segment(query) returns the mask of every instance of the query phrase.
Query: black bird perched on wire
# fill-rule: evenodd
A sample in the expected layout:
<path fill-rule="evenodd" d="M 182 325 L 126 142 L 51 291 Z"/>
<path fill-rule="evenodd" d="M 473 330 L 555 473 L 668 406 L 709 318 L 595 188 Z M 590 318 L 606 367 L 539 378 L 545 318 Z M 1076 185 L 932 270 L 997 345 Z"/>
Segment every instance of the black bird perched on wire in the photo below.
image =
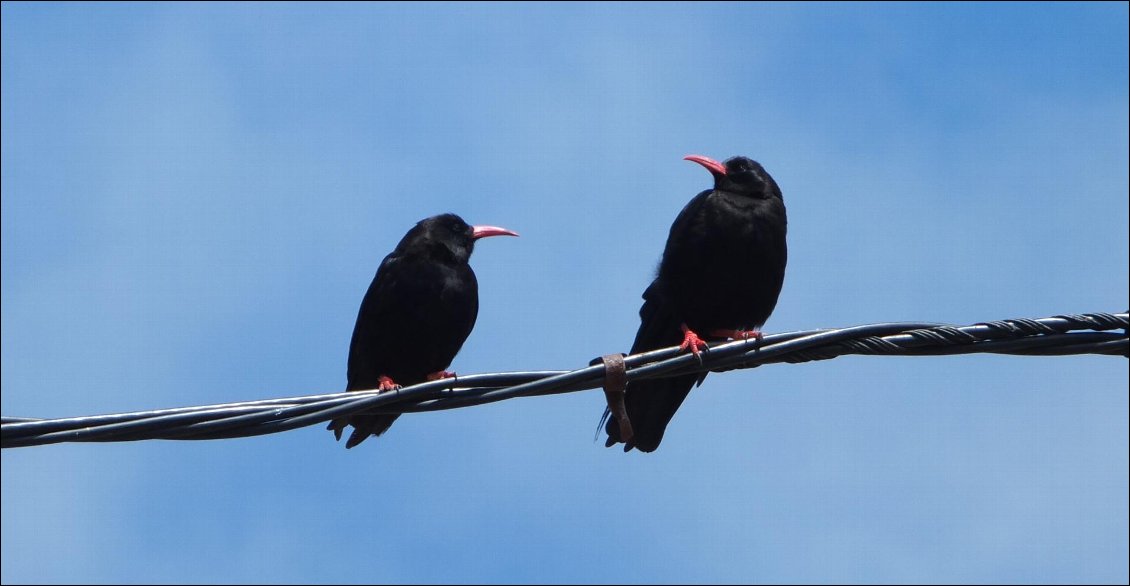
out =
<path fill-rule="evenodd" d="M 478 286 L 476 277 L 468 262 L 476 241 L 481 238 L 504 235 L 519 236 L 514 231 L 492 226 L 470 226 L 456 214 L 442 214 L 419 221 L 402 239 L 392 253 L 385 257 L 362 301 L 353 333 L 348 360 L 347 391 L 378 389 L 382 391 L 452 376 L 446 370 L 474 327 L 478 311 Z M 372 435 L 382 435 L 400 415 L 362 413 L 332 420 L 329 426 L 339 441 L 346 424 L 355 427 L 345 447 L 352 448 Z"/>
<path fill-rule="evenodd" d="M 787 258 L 786 237 L 786 212 L 779 186 L 760 164 L 743 156 L 732 157 L 723 164 L 703 156 L 691 155 L 684 158 L 704 166 L 713 175 L 714 188 L 700 193 L 685 206 L 672 225 L 656 277 L 643 294 L 644 303 L 640 310 L 641 323 L 632 348 L 633 354 L 679 344 L 697 355 L 707 346 L 705 340 L 761 338 L 760 328 L 772 313 L 782 287 Z M 624 441 L 626 452 L 634 447 L 646 453 L 657 449 L 670 420 L 695 384 L 701 384 L 706 373 L 695 373 L 677 377 L 636 381 L 626 386 L 625 407 L 634 435 L 621 439 L 617 418 L 606 410 L 607 447 Z"/>

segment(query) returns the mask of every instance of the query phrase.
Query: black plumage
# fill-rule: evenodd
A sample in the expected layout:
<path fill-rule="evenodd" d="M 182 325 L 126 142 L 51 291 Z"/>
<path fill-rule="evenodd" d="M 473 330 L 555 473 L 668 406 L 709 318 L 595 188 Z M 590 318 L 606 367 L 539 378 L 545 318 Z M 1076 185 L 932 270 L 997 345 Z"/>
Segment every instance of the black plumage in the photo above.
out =
<path fill-rule="evenodd" d="M 680 344 L 697 354 L 704 341 L 733 337 L 760 336 L 759 330 L 775 307 L 783 282 L 787 258 L 786 235 L 786 212 L 779 186 L 760 164 L 746 157 L 733 157 L 722 164 L 705 157 L 694 155 L 685 157 L 708 168 L 714 177 L 714 188 L 700 193 L 683 208 L 671 227 L 657 275 L 643 295 L 644 303 L 640 310 L 641 323 L 631 350 L 632 354 Z M 705 373 L 633 382 L 626 389 L 625 406 L 635 435 L 625 443 L 625 451 L 635 448 L 648 453 L 658 448 L 667 426 L 693 386 L 705 379 Z M 619 424 L 606 410 L 607 447 L 621 442 Z"/>
<path fill-rule="evenodd" d="M 416 224 L 382 262 L 361 303 L 350 346 L 346 391 L 378 389 L 386 390 L 451 376 L 445 371 L 474 327 L 478 311 L 478 286 L 476 277 L 468 262 L 477 239 L 490 236 L 518 234 L 508 230 L 491 226 L 470 226 L 455 214 L 442 214 L 425 219 Z M 355 427 L 345 446 L 350 449 L 370 436 L 383 434 L 400 415 L 362 413 L 333 420 L 329 426 L 339 441 L 346 424 Z"/>

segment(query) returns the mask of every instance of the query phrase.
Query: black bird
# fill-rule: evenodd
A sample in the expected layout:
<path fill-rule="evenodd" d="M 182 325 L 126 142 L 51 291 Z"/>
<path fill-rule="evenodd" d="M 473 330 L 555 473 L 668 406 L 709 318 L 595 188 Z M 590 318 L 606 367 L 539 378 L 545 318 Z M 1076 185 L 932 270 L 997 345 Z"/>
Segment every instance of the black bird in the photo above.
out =
<path fill-rule="evenodd" d="M 760 328 L 772 313 L 782 287 L 787 258 L 786 237 L 786 212 L 779 186 L 760 164 L 743 156 L 732 157 L 723 164 L 703 156 L 691 155 L 684 158 L 706 167 L 714 177 L 714 188 L 700 193 L 685 206 L 672 225 L 656 277 L 643 294 L 644 303 L 640 310 L 641 323 L 631 350 L 632 354 L 679 344 L 697 354 L 706 346 L 705 340 L 761 338 Z M 701 384 L 705 373 L 633 382 L 626 388 L 625 407 L 635 435 L 625 441 L 625 452 L 634 447 L 646 453 L 657 449 L 670 420 L 695 384 Z M 607 447 L 623 441 L 617 419 L 606 410 Z"/>
<path fill-rule="evenodd" d="M 378 389 L 383 391 L 452 376 L 446 370 L 474 327 L 478 311 L 478 286 L 476 277 L 468 262 L 477 239 L 502 235 L 519 236 L 514 231 L 492 226 L 470 226 L 456 214 L 442 214 L 419 221 L 382 262 L 361 303 L 350 346 L 346 391 Z M 355 427 L 345 447 L 352 448 L 372 435 L 382 435 L 400 415 L 362 413 L 333 420 L 329 426 L 339 441 L 346 424 Z"/>

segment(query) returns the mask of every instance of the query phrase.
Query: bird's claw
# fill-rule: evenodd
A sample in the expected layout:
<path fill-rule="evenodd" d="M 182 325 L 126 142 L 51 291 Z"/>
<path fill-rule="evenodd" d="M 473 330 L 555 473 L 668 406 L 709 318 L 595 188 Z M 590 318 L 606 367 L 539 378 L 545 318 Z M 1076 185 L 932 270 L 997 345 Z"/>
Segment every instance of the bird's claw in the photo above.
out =
<path fill-rule="evenodd" d="M 752 338 L 760 342 L 764 336 L 762 332 L 757 329 L 743 330 L 739 329 L 735 330 L 723 329 L 713 330 L 712 335 L 731 339 L 736 341 L 739 340 L 748 340 Z"/>
<path fill-rule="evenodd" d="M 685 352 L 688 348 L 701 362 L 701 349 L 709 349 L 708 344 L 697 335 L 694 331 L 690 330 L 687 326 L 683 325 L 684 338 L 679 348 L 680 352 Z"/>
<path fill-rule="evenodd" d="M 439 380 L 447 378 L 452 378 L 456 376 L 456 373 L 443 370 L 442 370 L 426 375 L 426 381 L 432 381 Z"/>
<path fill-rule="evenodd" d="M 385 392 L 398 389 L 402 386 L 393 381 L 389 376 L 382 375 L 378 377 L 379 384 L 377 390 L 380 392 Z"/>

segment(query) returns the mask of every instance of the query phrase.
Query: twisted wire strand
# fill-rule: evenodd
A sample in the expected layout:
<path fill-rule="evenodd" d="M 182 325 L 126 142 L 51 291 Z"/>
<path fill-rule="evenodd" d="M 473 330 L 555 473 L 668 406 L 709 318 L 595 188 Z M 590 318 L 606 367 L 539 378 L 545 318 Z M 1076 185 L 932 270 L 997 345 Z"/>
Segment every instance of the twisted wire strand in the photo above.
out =
<path fill-rule="evenodd" d="M 357 412 L 410 413 L 462 408 L 510 399 L 581 391 L 601 387 L 605 368 L 600 364 L 570 371 L 533 371 L 475 374 L 428 382 L 387 392 L 369 391 L 346 392 L 114 414 L 50 419 L 3 417 L 0 421 L 0 447 L 11 448 L 67 442 L 110 442 L 150 440 L 211 440 L 266 435 L 312 425 Z M 699 357 L 680 353 L 676 346 L 625 357 L 628 380 L 669 377 L 694 372 L 742 369 L 773 363 L 798 363 L 850 355 L 924 356 L 981 353 L 1042 356 L 1092 354 L 1130 356 L 1130 315 L 1126 312 L 1061 315 L 1038 319 L 1008 319 L 963 326 L 929 323 L 886 323 L 765 335 L 761 340 L 742 340 L 714 345 Z"/>

